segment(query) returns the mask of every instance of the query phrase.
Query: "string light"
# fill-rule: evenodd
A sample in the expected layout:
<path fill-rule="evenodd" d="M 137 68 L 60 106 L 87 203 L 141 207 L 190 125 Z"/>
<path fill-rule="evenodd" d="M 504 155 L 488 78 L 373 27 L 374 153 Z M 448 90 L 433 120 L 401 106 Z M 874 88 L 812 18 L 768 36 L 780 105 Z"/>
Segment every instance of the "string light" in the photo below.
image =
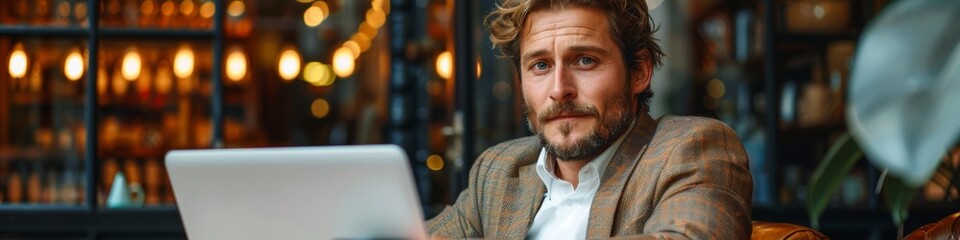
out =
<path fill-rule="evenodd" d="M 352 54 L 351 50 L 341 47 L 334 53 L 333 60 L 333 71 L 338 77 L 345 78 L 349 76 L 353 73 L 355 67 L 354 62 L 355 57 Z"/>
<path fill-rule="evenodd" d="M 317 26 L 324 21 L 329 14 L 329 9 L 326 3 L 322 1 L 318 1 L 313 4 L 308 8 L 304 12 L 303 18 L 305 25 L 310 26 L 308 27 L 313 27 Z"/>

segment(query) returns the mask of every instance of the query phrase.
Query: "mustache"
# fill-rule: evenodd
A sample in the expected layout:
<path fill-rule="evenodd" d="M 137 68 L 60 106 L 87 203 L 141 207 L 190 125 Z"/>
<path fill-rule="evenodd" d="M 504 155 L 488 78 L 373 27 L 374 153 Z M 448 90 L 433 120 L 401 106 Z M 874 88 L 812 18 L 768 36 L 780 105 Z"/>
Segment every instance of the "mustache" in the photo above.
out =
<path fill-rule="evenodd" d="M 542 124 L 546 122 L 547 120 L 561 116 L 568 115 L 584 115 L 596 117 L 599 117 L 599 112 L 594 106 L 578 104 L 571 101 L 565 101 L 559 103 L 548 106 L 546 109 L 537 114 L 537 121 Z"/>

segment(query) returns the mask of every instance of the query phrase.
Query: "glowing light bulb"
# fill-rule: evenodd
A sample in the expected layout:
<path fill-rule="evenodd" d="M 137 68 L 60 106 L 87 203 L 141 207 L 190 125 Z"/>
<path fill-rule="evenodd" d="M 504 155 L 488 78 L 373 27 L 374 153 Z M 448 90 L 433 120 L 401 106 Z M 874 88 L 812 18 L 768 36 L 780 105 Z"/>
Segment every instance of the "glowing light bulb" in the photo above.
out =
<path fill-rule="evenodd" d="M 226 61 L 226 72 L 227 78 L 233 81 L 239 81 L 243 79 L 246 73 L 247 69 L 247 61 L 246 57 L 243 52 L 241 48 L 234 48 L 228 55 Z"/>
<path fill-rule="evenodd" d="M 11 77 L 16 78 L 21 78 L 25 76 L 27 71 L 29 59 L 24 50 L 22 44 L 19 43 L 15 45 L 13 52 L 10 55 L 8 67 Z"/>
<path fill-rule="evenodd" d="M 278 66 L 278 73 L 282 80 L 291 80 L 297 77 L 299 73 L 300 69 L 301 59 L 299 54 L 296 50 L 292 49 L 287 49 L 282 52 L 279 59 Z"/>
<path fill-rule="evenodd" d="M 67 79 L 71 81 L 76 81 L 80 79 L 83 75 L 85 66 L 84 65 L 84 61 L 79 49 L 73 49 L 68 55 L 65 60 L 64 65 L 64 74 Z"/>
<path fill-rule="evenodd" d="M 141 71 L 141 58 L 139 54 L 135 48 L 131 47 L 124 56 L 121 65 L 121 74 L 122 78 L 127 80 L 132 81 L 136 80 L 139 76 Z"/>
<path fill-rule="evenodd" d="M 452 77 L 453 69 L 453 64 L 452 55 L 449 51 L 445 51 L 437 57 L 435 66 L 437 74 L 441 77 L 445 79 L 449 79 Z"/>
<path fill-rule="evenodd" d="M 174 64 L 173 68 L 175 76 L 182 79 L 190 77 L 193 73 L 195 62 L 195 58 L 194 53 L 190 47 L 190 46 L 185 44 L 180 47 L 176 53 L 174 59 Z"/>
<path fill-rule="evenodd" d="M 349 49 L 341 47 L 334 53 L 333 60 L 333 71 L 338 77 L 345 78 L 349 76 L 353 73 L 354 69 L 354 57 Z"/>

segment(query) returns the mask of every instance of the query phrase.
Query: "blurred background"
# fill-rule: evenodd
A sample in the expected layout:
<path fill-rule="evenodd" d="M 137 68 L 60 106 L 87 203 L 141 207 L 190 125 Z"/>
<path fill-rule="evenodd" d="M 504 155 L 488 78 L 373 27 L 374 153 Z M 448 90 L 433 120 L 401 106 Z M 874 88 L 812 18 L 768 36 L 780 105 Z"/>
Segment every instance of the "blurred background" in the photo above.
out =
<path fill-rule="evenodd" d="M 410 158 L 426 217 L 431 217 L 453 201 L 466 184 L 466 172 L 481 151 L 501 141 L 529 135 L 522 113 L 520 93 L 510 65 L 496 58 L 481 20 L 494 6 L 494 0 L 463 1 L 445 0 L 5 0 L 0 3 L 0 155 L 0 238 L 112 239 L 119 238 L 185 238 L 162 160 L 167 151 L 176 149 L 343 145 L 385 143 L 401 145 Z M 747 150 L 754 179 L 753 219 L 810 226 L 804 204 L 810 175 L 838 136 L 846 130 L 844 105 L 851 64 L 861 32 L 889 2 L 882 0 L 667 0 L 651 12 L 660 30 L 655 34 L 666 53 L 665 64 L 654 73 L 652 115 L 695 115 L 719 119 L 734 128 Z M 819 229 L 835 239 L 892 239 L 897 229 L 875 190 L 881 171 L 861 160 L 843 180 L 839 192 L 829 202 Z M 959 210 L 957 186 L 933 180 L 917 193 L 904 229 L 911 230 Z M 108 206 L 107 196 L 117 184 L 135 185 L 142 200 L 119 207 Z"/>

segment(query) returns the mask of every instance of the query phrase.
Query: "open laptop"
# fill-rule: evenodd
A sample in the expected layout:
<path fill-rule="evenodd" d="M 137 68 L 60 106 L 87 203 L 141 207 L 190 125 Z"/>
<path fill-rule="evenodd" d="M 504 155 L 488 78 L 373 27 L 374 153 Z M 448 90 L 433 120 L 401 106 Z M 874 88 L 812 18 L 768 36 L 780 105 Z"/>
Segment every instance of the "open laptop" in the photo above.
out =
<path fill-rule="evenodd" d="M 165 161 L 187 236 L 191 239 L 340 239 L 407 238 L 422 239 L 426 237 L 422 213 L 409 163 L 403 151 L 395 145 L 366 145 L 360 146 L 308 147 L 245 149 L 177 150 L 168 153 Z"/>

